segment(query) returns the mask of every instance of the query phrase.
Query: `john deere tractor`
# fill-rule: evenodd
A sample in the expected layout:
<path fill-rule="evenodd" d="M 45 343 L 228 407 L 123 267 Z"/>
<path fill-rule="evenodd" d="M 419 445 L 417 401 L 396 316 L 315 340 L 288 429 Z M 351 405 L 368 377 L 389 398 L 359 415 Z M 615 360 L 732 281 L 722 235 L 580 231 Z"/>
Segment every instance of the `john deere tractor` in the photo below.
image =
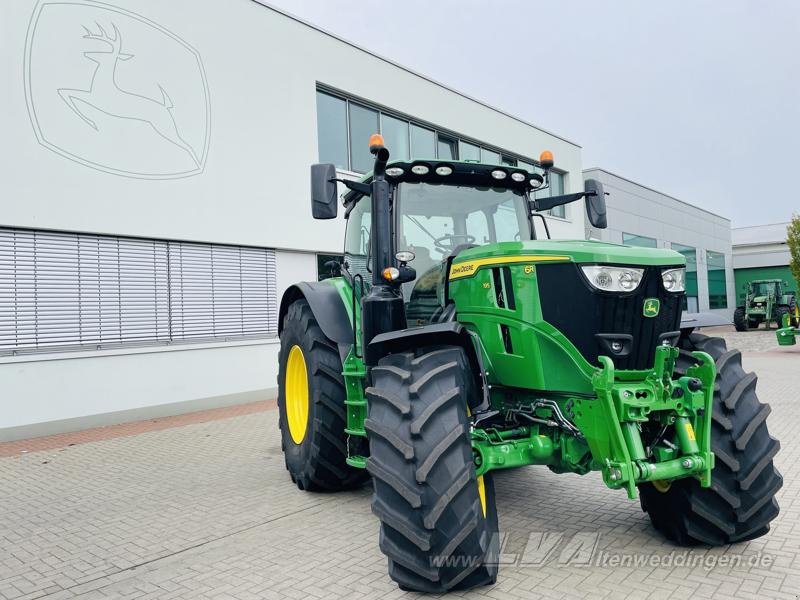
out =
<path fill-rule="evenodd" d="M 359 181 L 338 180 L 333 164 L 311 166 L 312 214 L 320 220 L 337 217 L 337 182 L 348 189 L 342 198 L 347 227 L 340 275 L 321 282 L 298 283 L 287 290 L 280 304 L 279 424 L 290 479 L 302 490 L 333 491 L 358 487 L 372 477 L 372 510 L 380 522 L 379 547 L 388 558 L 388 573 L 403 589 L 437 593 L 496 582 L 499 548 L 498 519 L 492 475 L 497 470 L 542 464 L 555 473 L 600 474 L 605 485 L 640 500 L 655 528 L 678 545 L 724 545 L 763 536 L 778 513 L 775 495 L 783 481 L 772 463 L 780 444 L 768 434 L 766 419 L 771 410 L 755 396 L 756 376 L 743 371 L 739 351 L 727 349 L 724 341 L 695 332 L 703 316 L 681 325 L 686 266 L 682 255 L 672 250 L 637 248 L 593 241 L 537 239 L 536 222 L 546 232 L 543 211 L 583 199 L 593 227 L 606 227 L 605 197 L 601 183 L 589 179 L 583 192 L 547 197 L 553 154 L 543 152 L 537 173 L 516 167 L 443 160 L 392 161 L 380 135 L 370 138 L 374 170 Z"/>
<path fill-rule="evenodd" d="M 744 303 L 734 311 L 734 324 L 737 331 L 744 331 L 758 327 L 762 322 L 766 324 L 766 329 L 770 329 L 770 322 L 775 322 L 776 327 L 782 327 L 783 316 L 788 314 L 791 325 L 797 326 L 800 319 L 800 312 L 795 293 L 786 289 L 787 283 L 779 279 L 764 279 L 747 282 L 744 286 Z"/>

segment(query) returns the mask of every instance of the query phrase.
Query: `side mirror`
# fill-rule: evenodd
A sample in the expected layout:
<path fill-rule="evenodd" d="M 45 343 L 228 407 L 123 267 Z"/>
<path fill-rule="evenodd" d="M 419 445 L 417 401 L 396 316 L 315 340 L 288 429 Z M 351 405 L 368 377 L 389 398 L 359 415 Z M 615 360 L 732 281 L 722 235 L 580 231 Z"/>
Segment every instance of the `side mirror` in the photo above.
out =
<path fill-rule="evenodd" d="M 589 221 L 592 226 L 596 228 L 603 229 L 607 227 L 607 215 L 604 191 L 602 183 L 594 179 L 587 179 L 585 182 L 585 190 L 586 194 L 585 198 L 586 210 Z"/>
<path fill-rule="evenodd" d="M 311 166 L 311 205 L 313 218 L 318 219 L 335 219 L 338 211 L 337 196 L 336 169 L 334 164 L 324 163 L 326 164 L 315 164 Z"/>

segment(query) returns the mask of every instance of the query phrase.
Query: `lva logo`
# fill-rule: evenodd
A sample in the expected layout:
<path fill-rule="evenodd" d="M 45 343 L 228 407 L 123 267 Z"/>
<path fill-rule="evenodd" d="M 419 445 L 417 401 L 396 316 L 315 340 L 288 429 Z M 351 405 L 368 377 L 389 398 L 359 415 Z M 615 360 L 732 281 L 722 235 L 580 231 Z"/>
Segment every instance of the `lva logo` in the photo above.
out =
<path fill-rule="evenodd" d="M 83 165 L 118 175 L 150 179 L 165 179 L 191 176 L 203 171 L 208 151 L 210 127 L 210 106 L 208 88 L 201 59 L 197 51 L 175 34 L 141 16 L 118 7 L 89 0 L 67 2 L 42 0 L 35 8 L 28 30 L 24 69 L 27 104 L 36 136 L 42 145 Z"/>

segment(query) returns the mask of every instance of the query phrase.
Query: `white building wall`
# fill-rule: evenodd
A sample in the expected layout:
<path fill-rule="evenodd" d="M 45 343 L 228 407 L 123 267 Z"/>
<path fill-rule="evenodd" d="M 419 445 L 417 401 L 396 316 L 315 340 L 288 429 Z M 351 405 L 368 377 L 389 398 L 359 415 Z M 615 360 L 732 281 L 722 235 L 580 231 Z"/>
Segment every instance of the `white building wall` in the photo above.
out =
<path fill-rule="evenodd" d="M 791 258 L 786 240 L 788 223 L 782 223 L 736 228 L 732 230 L 733 256 L 734 269 L 761 267 L 780 266 L 789 265 Z"/>
<path fill-rule="evenodd" d="M 113 0 L 110 4 L 21 0 L 4 5 L 0 43 L 0 75 L 3 83 L 0 156 L 0 227 L 19 227 L 259 246 L 277 249 L 278 294 L 293 281 L 316 278 L 316 252 L 340 253 L 344 221 L 315 221 L 310 218 L 308 166 L 317 161 L 316 90 L 318 83 L 460 134 L 524 156 L 537 156 L 544 148 L 553 151 L 558 168 L 566 171 L 565 193 L 582 190 L 580 147 L 486 106 L 253 1 Z M 190 346 L 93 351 L 0 358 L 0 439 L 75 427 L 88 422 L 111 422 L 137 415 L 184 409 L 272 394 L 276 377 L 276 340 Z M 120 28 L 124 52 L 135 55 L 118 66 L 116 85 L 158 101 L 167 90 L 182 137 L 193 142 L 200 165 L 188 164 L 186 152 L 145 133 L 132 119 L 119 119 L 78 103 L 96 122 L 89 128 L 62 99 L 63 90 L 93 90 L 93 64 L 82 52 L 104 48 L 104 42 L 84 40 L 84 25 L 97 34 L 96 23 Z M 584 238 L 581 210 L 570 205 L 566 220 L 552 219 L 551 230 L 556 237 Z M 130 165 L 141 154 L 160 172 L 188 170 L 186 176 L 153 178 Z"/>

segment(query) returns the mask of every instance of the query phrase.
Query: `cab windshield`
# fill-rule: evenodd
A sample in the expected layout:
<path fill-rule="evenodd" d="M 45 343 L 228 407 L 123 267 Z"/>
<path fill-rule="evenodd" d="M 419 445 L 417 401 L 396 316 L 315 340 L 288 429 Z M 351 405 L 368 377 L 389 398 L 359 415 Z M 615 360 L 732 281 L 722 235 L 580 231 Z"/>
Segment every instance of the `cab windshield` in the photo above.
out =
<path fill-rule="evenodd" d="M 754 296 L 766 296 L 775 291 L 776 286 L 774 282 L 763 282 L 759 283 L 754 283 L 752 287 Z"/>
<path fill-rule="evenodd" d="M 416 280 L 402 285 L 409 327 L 432 322 L 441 316 L 444 308 L 444 271 L 447 258 L 469 247 L 497 242 L 530 240 L 530 227 L 526 198 L 519 192 L 503 188 L 476 187 L 422 183 L 400 183 L 394 193 L 394 217 L 397 251 L 406 250 L 414 253 L 415 258 L 410 264 L 416 271 Z M 369 198 L 362 198 L 349 214 L 345 242 L 345 262 L 347 270 L 352 276 L 360 273 L 367 288 L 371 279 L 370 233 L 371 219 Z"/>
<path fill-rule="evenodd" d="M 520 193 L 504 188 L 481 188 L 423 183 L 400 183 L 396 196 L 397 250 L 407 250 L 413 252 L 416 257 L 412 265 L 420 276 L 441 263 L 452 254 L 470 246 L 525 239 L 530 239 L 529 224 L 525 200 Z"/>

